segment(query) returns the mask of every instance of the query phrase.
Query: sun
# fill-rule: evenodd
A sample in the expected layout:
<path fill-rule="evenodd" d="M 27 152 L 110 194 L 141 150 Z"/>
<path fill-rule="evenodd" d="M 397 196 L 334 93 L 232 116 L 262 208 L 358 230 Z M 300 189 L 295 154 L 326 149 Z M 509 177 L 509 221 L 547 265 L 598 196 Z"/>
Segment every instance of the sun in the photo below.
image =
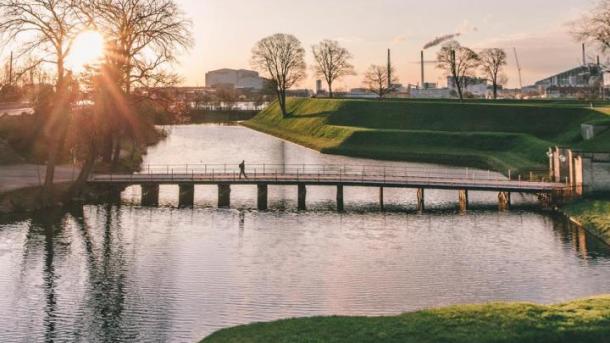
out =
<path fill-rule="evenodd" d="M 104 56 L 104 38 L 101 33 L 94 31 L 83 31 L 75 38 L 71 52 L 67 59 L 66 63 L 67 67 L 75 72 L 79 72 L 83 70 L 85 65 L 94 64 L 98 62 Z"/>

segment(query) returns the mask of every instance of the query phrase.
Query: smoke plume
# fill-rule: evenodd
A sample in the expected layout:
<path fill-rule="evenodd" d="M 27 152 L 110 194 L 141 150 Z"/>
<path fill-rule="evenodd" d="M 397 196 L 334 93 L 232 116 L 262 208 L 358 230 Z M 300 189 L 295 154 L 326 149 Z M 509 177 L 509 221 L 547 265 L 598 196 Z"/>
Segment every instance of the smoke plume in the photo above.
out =
<path fill-rule="evenodd" d="M 423 48 L 425 50 L 438 45 L 444 42 L 460 36 L 461 36 L 461 33 L 457 33 L 453 34 L 450 34 L 438 37 L 433 40 L 425 45 Z"/>

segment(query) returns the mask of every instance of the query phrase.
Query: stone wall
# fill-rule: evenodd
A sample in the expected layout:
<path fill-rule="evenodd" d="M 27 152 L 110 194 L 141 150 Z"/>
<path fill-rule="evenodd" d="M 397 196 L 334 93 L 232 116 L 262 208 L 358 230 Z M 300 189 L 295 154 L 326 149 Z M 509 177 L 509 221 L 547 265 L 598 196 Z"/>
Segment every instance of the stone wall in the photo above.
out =
<path fill-rule="evenodd" d="M 578 194 L 606 193 L 610 191 L 610 153 L 595 153 L 572 151 L 571 149 L 555 147 L 550 150 L 549 155 L 550 177 L 555 182 L 565 183 L 573 188 L 574 192 Z"/>

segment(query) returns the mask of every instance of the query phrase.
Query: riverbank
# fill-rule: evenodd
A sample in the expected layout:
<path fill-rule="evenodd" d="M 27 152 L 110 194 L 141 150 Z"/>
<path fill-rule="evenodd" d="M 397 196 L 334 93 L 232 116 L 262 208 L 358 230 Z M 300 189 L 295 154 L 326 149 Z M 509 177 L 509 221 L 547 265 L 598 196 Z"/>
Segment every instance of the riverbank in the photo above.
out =
<path fill-rule="evenodd" d="M 563 304 L 547 306 L 524 303 L 494 303 L 482 305 L 466 305 L 409 313 L 391 317 L 324 317 L 282 320 L 270 323 L 260 323 L 220 330 L 200 342 L 204 343 L 240 342 L 244 343 L 273 342 L 356 342 L 360 343 L 371 342 L 381 343 L 398 342 L 449 342 L 480 343 L 503 342 L 588 342 L 607 342 L 610 335 L 610 296 L 603 296 L 594 298 L 579 300 Z"/>
<path fill-rule="evenodd" d="M 610 197 L 606 196 L 604 197 L 600 197 L 577 200 L 561 208 L 561 211 L 578 224 L 610 245 Z"/>
<path fill-rule="evenodd" d="M 0 173 L 0 215 L 20 213 L 27 213 L 41 210 L 42 183 L 46 174 L 46 166 L 42 165 L 22 164 L 16 165 L 4 165 Z M 146 146 L 134 145 L 129 143 L 125 144 L 119 160 L 114 170 L 117 172 L 132 173 L 140 169 L 144 157 L 147 152 L 147 147 L 156 144 L 165 137 L 165 133 L 159 131 L 155 139 L 149 139 Z M 71 201 L 70 196 L 71 187 L 78 176 L 80 169 L 73 166 L 57 166 L 55 172 L 55 182 L 53 192 L 54 198 L 53 202 L 60 208 Z M 86 187 L 81 192 L 86 199 L 95 200 L 103 199 L 108 196 L 106 189 L 93 189 Z M 108 172 L 111 166 L 99 162 L 95 169 L 98 172 Z"/>
<path fill-rule="evenodd" d="M 324 153 L 378 159 L 434 163 L 498 170 L 506 173 L 510 168 L 515 174 L 548 169 L 546 151 L 553 145 L 587 146 L 588 150 L 593 150 L 597 146 L 603 147 L 606 140 L 610 141 L 610 135 L 603 135 L 593 141 L 583 142 L 580 133 L 580 124 L 608 119 L 606 107 L 596 108 L 576 103 L 522 102 L 475 102 L 462 104 L 448 101 L 397 100 L 393 101 L 330 99 L 293 99 L 288 100 L 289 117 L 283 118 L 278 105 L 274 103 L 243 125 L 314 149 Z"/>

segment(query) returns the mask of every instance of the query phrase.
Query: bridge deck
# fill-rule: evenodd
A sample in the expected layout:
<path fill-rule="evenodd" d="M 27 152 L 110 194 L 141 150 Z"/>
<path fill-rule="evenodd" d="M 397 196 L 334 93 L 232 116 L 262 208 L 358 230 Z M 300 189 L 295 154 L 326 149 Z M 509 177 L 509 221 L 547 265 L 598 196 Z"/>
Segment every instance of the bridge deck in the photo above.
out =
<path fill-rule="evenodd" d="M 89 183 L 101 185 L 118 185 L 123 186 L 143 184 L 175 185 L 180 184 L 209 184 L 256 185 L 260 184 L 277 185 L 296 185 L 300 184 L 311 185 L 331 186 L 335 185 L 352 186 L 404 188 L 448 189 L 459 190 L 510 192 L 533 193 L 545 193 L 564 190 L 567 185 L 560 183 L 519 181 L 476 177 L 469 178 L 452 175 L 445 177 L 426 176 L 418 175 L 414 176 L 396 175 L 337 174 L 303 173 L 252 173 L 246 178 L 239 178 L 238 173 L 196 173 L 175 173 L 171 174 L 161 173 L 116 175 L 118 174 L 95 175 L 90 178 Z"/>

